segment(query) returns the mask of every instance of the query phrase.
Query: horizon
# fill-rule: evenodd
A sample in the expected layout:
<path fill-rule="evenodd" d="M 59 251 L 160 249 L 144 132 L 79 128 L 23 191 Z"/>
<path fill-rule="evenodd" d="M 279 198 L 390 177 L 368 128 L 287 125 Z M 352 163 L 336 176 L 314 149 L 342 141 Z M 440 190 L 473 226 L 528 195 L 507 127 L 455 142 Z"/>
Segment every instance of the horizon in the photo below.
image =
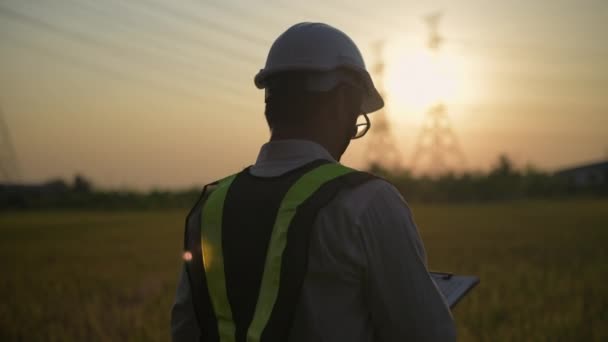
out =
<path fill-rule="evenodd" d="M 349 34 L 362 51 L 369 69 L 376 61 L 371 44 L 380 39 L 385 42 L 384 56 L 387 115 L 405 165 L 411 157 L 426 109 L 437 97 L 447 105 L 447 113 L 467 159 L 466 170 L 488 170 L 502 153 L 510 157 L 518 167 L 530 164 L 547 171 L 608 159 L 608 43 L 601 35 L 608 30 L 608 3 L 597 1 L 545 1 L 533 3 L 489 3 L 477 0 L 463 2 L 431 1 L 426 3 L 385 1 L 369 9 L 363 1 L 314 1 L 317 9 L 280 0 L 170 3 L 154 0 L 125 3 L 110 0 L 102 2 L 61 1 L 53 4 L 12 0 L 0 5 L 0 37 L 7 43 L 0 46 L 3 62 L 0 66 L 0 103 L 21 170 L 21 182 L 34 183 L 56 178 L 68 180 L 80 172 L 103 189 L 180 189 L 210 182 L 253 163 L 268 134 L 263 114 L 263 92 L 253 86 L 253 76 L 264 64 L 266 55 L 274 39 L 292 24 L 302 21 L 325 21 Z M 427 30 L 422 17 L 442 9 L 441 33 L 446 38 L 440 52 L 447 79 L 438 80 L 424 56 Z M 366 138 L 352 143 L 343 159 L 345 164 L 360 168 L 365 167 Z"/>

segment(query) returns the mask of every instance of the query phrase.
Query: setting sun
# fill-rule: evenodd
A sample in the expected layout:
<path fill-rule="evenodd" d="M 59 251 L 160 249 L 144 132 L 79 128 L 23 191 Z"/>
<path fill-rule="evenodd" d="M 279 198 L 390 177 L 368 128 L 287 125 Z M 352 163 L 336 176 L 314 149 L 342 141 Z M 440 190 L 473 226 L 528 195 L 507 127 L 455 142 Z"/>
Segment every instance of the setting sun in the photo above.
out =
<path fill-rule="evenodd" d="M 433 56 L 432 52 L 420 49 L 407 52 L 402 52 L 395 53 L 395 58 L 387 62 L 387 77 L 386 84 L 388 95 L 388 101 L 397 108 L 418 112 L 423 111 L 438 102 L 444 101 L 449 102 L 455 100 L 460 94 L 460 89 L 463 83 L 459 78 L 460 70 L 456 59 L 442 54 Z"/>

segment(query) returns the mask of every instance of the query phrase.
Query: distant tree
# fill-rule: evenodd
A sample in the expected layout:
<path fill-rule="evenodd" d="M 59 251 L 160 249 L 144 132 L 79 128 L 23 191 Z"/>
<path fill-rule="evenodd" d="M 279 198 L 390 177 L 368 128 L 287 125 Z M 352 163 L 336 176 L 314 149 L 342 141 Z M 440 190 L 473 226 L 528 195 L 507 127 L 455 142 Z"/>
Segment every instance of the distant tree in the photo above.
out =
<path fill-rule="evenodd" d="M 510 158 L 505 154 L 501 154 L 498 158 L 498 160 L 491 172 L 492 175 L 499 176 L 510 176 L 514 174 L 514 165 Z"/>
<path fill-rule="evenodd" d="M 88 193 L 92 192 L 93 188 L 92 182 L 82 175 L 81 174 L 77 174 L 74 176 L 73 185 L 72 187 L 74 192 L 83 193 Z"/>
<path fill-rule="evenodd" d="M 40 189 L 42 192 L 49 193 L 64 193 L 69 191 L 69 187 L 68 185 L 64 180 L 60 179 L 53 179 L 49 181 L 48 181 L 41 186 Z"/>

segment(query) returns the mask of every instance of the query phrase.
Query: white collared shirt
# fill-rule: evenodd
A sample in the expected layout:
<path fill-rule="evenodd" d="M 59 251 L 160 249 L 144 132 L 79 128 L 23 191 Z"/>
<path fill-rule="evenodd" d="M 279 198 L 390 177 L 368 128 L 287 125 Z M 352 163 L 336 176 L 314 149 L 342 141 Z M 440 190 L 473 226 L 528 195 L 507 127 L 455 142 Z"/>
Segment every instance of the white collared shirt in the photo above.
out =
<path fill-rule="evenodd" d="M 455 326 L 449 309 L 428 272 L 424 248 L 410 211 L 399 192 L 388 182 L 379 179 L 370 181 L 353 189 L 344 190 L 318 214 L 311 236 L 307 271 L 289 340 L 293 342 L 324 341 L 328 342 L 415 341 L 455 341 Z M 299 140 L 283 140 L 266 143 L 262 148 L 250 173 L 263 177 L 277 176 L 318 159 L 335 161 L 323 147 L 311 141 Z M 195 316 L 187 277 L 182 270 L 172 311 L 171 329 L 173 341 L 198 341 L 200 332 Z"/>

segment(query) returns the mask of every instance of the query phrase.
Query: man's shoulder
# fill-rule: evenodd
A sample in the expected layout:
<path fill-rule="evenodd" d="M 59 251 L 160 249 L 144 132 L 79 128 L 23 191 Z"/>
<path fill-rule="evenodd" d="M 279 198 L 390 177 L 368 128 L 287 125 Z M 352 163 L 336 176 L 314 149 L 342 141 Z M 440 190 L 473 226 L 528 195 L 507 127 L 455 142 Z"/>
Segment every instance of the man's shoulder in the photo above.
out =
<path fill-rule="evenodd" d="M 354 187 L 348 188 L 341 191 L 332 203 L 332 208 L 346 210 L 350 212 L 360 213 L 369 210 L 378 210 L 383 211 L 387 204 L 391 207 L 396 206 L 404 207 L 405 205 L 403 198 L 395 186 L 387 180 L 379 177 L 374 177 L 363 183 Z"/>

